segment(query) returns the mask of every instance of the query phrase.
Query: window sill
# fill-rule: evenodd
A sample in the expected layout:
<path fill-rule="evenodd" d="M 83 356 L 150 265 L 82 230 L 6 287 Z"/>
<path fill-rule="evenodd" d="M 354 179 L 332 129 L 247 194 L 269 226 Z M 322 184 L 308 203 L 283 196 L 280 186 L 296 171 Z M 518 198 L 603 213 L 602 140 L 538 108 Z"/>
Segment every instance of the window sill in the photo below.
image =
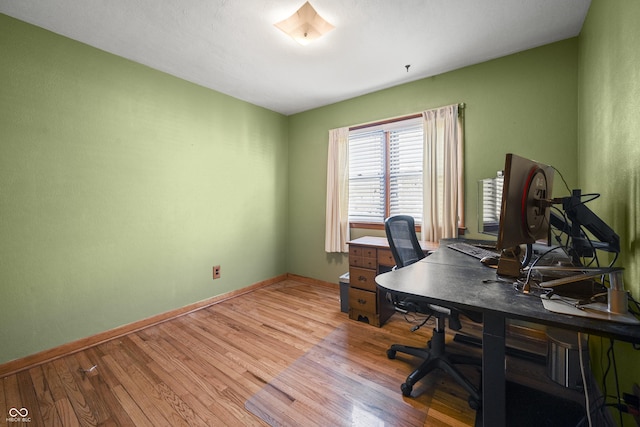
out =
<path fill-rule="evenodd" d="M 350 228 L 363 229 L 379 230 L 383 230 L 384 232 L 384 224 L 382 223 L 361 223 L 351 222 L 353 223 L 349 223 Z M 421 225 L 417 225 L 415 226 L 416 232 L 420 232 L 421 230 Z"/>
<path fill-rule="evenodd" d="M 366 223 L 350 222 L 349 225 L 351 229 L 361 229 L 380 230 L 384 230 L 384 223 Z M 458 229 L 459 236 L 463 236 L 466 232 L 466 227 L 462 224 Z M 416 232 L 421 232 L 421 225 L 415 225 Z"/>

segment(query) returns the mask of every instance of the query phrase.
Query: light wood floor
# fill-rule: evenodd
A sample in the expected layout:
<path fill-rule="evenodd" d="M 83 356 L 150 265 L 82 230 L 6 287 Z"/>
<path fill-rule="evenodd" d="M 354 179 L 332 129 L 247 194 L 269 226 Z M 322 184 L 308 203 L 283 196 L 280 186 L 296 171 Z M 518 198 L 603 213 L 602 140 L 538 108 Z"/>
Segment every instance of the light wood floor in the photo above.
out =
<path fill-rule="evenodd" d="M 32 426 L 110 426 L 246 425 L 263 426 L 267 424 L 245 409 L 245 402 L 285 369 L 338 327 L 350 321 L 346 313 L 340 313 L 339 288 L 306 284 L 289 280 L 260 289 L 86 350 L 0 379 L 0 422 L 4 420 L 10 408 L 28 408 Z M 413 390 L 420 396 L 404 400 L 427 414 L 425 426 L 473 425 L 475 413 L 468 407 L 465 392 L 443 374 L 435 376 Z M 415 333 L 410 332 L 410 325 L 397 312 L 383 328 L 385 334 L 375 334 L 378 329 L 367 324 L 355 329 L 362 334 L 370 334 L 369 341 L 383 349 L 395 342 L 421 346 L 428 338 L 431 328 L 429 324 Z M 394 367 L 408 375 L 412 366 L 400 360 L 389 361 Z M 399 383 L 388 387 L 400 395 Z M 467 352 L 478 351 L 458 343 Z M 401 426 L 402 414 L 397 414 Z"/>

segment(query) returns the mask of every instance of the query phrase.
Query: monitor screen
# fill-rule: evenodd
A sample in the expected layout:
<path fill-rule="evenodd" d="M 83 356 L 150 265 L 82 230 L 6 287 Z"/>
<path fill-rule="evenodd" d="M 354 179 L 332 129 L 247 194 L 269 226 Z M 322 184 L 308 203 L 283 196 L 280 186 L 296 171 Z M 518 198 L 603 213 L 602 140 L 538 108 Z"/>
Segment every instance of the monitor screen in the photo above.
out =
<path fill-rule="evenodd" d="M 550 166 L 509 153 L 506 155 L 497 248 L 501 250 L 525 244 L 530 244 L 543 239 L 549 242 L 550 219 L 549 221 L 550 210 L 549 206 L 552 195 L 554 169 Z"/>

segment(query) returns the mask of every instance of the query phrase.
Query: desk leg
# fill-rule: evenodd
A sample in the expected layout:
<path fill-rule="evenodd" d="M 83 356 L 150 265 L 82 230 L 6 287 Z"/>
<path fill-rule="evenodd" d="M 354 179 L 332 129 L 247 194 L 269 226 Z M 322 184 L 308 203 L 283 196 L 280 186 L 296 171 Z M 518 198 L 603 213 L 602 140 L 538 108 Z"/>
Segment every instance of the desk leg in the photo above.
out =
<path fill-rule="evenodd" d="M 482 396 L 483 400 L 482 404 L 483 426 L 488 427 L 501 427 L 506 425 L 505 388 L 505 317 L 496 313 L 485 313 L 483 319 L 482 365 Z"/>

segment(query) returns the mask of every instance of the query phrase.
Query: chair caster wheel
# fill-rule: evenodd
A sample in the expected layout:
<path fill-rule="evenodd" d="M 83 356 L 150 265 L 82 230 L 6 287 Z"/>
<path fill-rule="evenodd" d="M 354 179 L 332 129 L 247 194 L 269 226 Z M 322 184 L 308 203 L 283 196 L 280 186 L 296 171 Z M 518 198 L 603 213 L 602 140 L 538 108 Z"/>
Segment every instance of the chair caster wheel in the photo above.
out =
<path fill-rule="evenodd" d="M 391 349 L 387 350 L 387 355 L 388 359 L 395 359 L 396 353 L 396 351 Z"/>
<path fill-rule="evenodd" d="M 469 407 L 473 410 L 478 410 L 481 408 L 481 404 L 480 401 L 471 397 L 469 397 L 468 401 Z"/>
<path fill-rule="evenodd" d="M 406 384 L 408 383 L 405 383 L 401 384 L 401 389 L 403 396 L 408 397 L 412 396 L 411 395 L 412 389 L 413 388 L 412 385 Z"/>

